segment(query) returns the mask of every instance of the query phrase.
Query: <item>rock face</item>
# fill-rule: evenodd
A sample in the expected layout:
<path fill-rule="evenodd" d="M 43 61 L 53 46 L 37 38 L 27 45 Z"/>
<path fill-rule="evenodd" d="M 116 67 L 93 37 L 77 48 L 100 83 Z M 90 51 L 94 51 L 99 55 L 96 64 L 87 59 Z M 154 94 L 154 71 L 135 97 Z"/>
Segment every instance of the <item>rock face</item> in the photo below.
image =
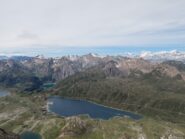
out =
<path fill-rule="evenodd" d="M 16 134 L 8 132 L 3 129 L 0 128 L 0 139 L 20 139 L 20 136 L 16 135 Z"/>
<path fill-rule="evenodd" d="M 175 131 L 168 130 L 162 137 L 159 138 L 162 139 L 184 139 L 184 137 L 183 133 L 180 132 L 176 133 L 175 132 Z"/>
<path fill-rule="evenodd" d="M 106 63 L 103 69 L 107 77 L 108 76 L 118 76 L 122 73 L 121 72 L 117 67 L 116 68 L 117 62 L 114 61 L 110 61 Z"/>

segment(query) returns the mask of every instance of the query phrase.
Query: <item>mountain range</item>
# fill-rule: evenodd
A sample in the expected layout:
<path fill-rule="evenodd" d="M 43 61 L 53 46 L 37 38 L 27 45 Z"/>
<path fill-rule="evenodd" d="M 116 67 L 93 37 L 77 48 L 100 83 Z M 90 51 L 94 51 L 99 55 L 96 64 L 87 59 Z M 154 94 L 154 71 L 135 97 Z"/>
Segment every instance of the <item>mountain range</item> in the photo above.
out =
<path fill-rule="evenodd" d="M 23 56 L 18 56 L 10 57 L 6 59 L 0 59 L 0 83 L 10 86 L 13 85 L 19 85 L 22 83 L 26 84 L 31 85 L 33 89 L 38 87 L 44 82 L 57 82 L 77 73 L 85 71 L 92 68 L 100 69 L 104 72 L 106 76 L 117 76 L 121 77 L 136 76 L 141 76 L 141 74 L 148 74 L 156 71 L 163 75 L 173 78 L 178 77 L 185 81 L 185 65 L 183 61 L 170 60 L 166 60 L 156 61 L 157 57 L 154 60 L 155 55 L 149 56 L 153 58 L 151 60 L 147 54 L 143 55 L 140 57 L 111 56 L 101 56 L 93 54 L 89 54 L 81 56 L 65 56 L 57 58 L 46 58 L 42 56 L 31 57 Z M 172 53 L 173 54 L 176 52 Z"/>
<path fill-rule="evenodd" d="M 129 52 L 120 54 L 122 56 L 134 58 L 134 57 L 141 58 L 148 60 L 157 61 L 176 60 L 184 62 L 185 60 L 185 53 L 184 51 L 173 50 L 169 51 L 143 51 L 139 53 L 133 53 Z M 32 57 L 30 56 L 21 56 L 12 54 L 12 56 L 7 56 L 3 54 L 0 54 L 0 60 L 10 59 L 21 60 L 25 59 L 29 59 Z M 108 55 L 102 55 L 91 53 L 89 53 L 95 57 L 105 57 Z M 76 55 L 72 55 L 67 57 L 71 57 L 71 59 L 75 59 L 74 58 L 79 56 Z M 39 55 L 36 57 L 44 58 L 44 56 L 43 55 Z"/>

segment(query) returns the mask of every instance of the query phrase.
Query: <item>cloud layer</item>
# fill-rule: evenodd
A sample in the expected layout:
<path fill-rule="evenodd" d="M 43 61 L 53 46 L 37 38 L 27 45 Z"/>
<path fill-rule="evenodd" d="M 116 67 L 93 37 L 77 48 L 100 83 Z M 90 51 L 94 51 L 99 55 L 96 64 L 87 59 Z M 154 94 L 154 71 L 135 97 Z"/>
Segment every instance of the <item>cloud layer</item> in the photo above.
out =
<path fill-rule="evenodd" d="M 82 46 L 86 47 L 91 46 L 128 46 L 164 44 L 185 44 L 185 0 L 110 0 L 38 0 L 0 0 L 0 48 L 7 47 L 27 47 L 40 45 L 44 46 Z"/>

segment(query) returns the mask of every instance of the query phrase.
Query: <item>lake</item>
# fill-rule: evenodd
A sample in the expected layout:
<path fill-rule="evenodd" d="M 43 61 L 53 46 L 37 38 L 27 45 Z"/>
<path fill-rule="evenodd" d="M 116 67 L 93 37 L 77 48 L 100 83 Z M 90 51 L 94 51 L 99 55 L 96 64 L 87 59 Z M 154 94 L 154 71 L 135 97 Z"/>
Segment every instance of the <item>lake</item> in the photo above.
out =
<path fill-rule="evenodd" d="M 22 133 L 20 138 L 23 139 L 41 139 L 41 136 L 40 135 L 36 133 L 30 132 L 26 131 L 28 132 L 24 132 Z"/>
<path fill-rule="evenodd" d="M 123 116 L 128 117 L 132 119 L 138 120 L 142 118 L 142 116 L 131 112 L 120 110 L 108 107 L 107 107 L 97 104 L 84 100 L 76 100 L 72 99 L 64 98 L 57 96 L 52 97 L 48 98 L 48 107 L 50 112 L 53 112 L 61 116 L 67 117 L 70 116 L 82 115 L 86 114 L 95 119 L 104 119 L 106 120 L 116 116 Z"/>
<path fill-rule="evenodd" d="M 9 95 L 11 94 L 7 91 L 5 90 L 1 90 L 0 88 L 0 97 L 3 97 Z"/>

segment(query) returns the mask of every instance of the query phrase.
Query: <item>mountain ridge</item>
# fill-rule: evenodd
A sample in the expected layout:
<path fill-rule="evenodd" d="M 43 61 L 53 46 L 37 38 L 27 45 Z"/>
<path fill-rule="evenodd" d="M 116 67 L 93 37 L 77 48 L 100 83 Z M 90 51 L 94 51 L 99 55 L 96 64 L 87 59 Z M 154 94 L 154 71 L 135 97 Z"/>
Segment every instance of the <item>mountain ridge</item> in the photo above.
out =
<path fill-rule="evenodd" d="M 27 90 L 32 90 L 41 88 L 42 83 L 49 82 L 58 82 L 78 73 L 83 72 L 91 68 L 100 68 L 104 72 L 107 77 L 111 76 L 126 77 L 132 76 L 136 76 L 140 77 L 144 74 L 148 74 L 154 71 L 166 76 L 173 78 L 178 77 L 178 79 L 185 80 L 185 64 L 180 61 L 168 60 L 159 62 L 155 62 L 138 57 L 134 58 L 127 57 L 121 56 L 108 56 L 102 57 L 92 54 L 87 54 L 87 55 L 71 57 L 69 56 L 65 56 L 58 58 L 45 58 L 44 56 L 28 57 L 13 57 L 13 59 L 6 59 L 0 60 L 0 84 L 20 86 L 25 83 L 29 86 Z M 37 79 L 38 86 L 34 84 Z"/>

